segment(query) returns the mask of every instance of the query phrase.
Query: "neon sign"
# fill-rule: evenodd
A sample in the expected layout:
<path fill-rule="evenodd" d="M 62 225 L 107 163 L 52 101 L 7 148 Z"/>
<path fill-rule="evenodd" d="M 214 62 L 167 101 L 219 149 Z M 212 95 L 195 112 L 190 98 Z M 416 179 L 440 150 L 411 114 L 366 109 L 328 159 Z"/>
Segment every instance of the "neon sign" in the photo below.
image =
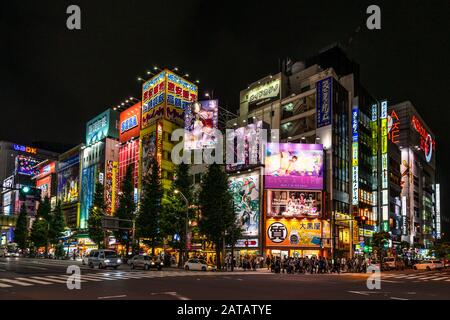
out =
<path fill-rule="evenodd" d="M 121 133 L 123 133 L 137 126 L 138 126 L 138 124 L 137 115 L 133 115 L 125 120 L 121 123 Z"/>
<path fill-rule="evenodd" d="M 413 114 L 412 121 L 412 125 L 415 130 L 419 133 L 421 139 L 420 140 L 420 148 L 424 151 L 425 157 L 427 162 L 431 162 L 433 150 L 435 150 L 435 141 L 427 131 L 422 124 L 418 118 L 414 115 Z"/>
<path fill-rule="evenodd" d="M 395 111 L 396 110 L 392 110 L 392 112 L 388 117 L 388 136 L 389 140 L 396 144 L 399 143 L 400 129 L 400 120 L 398 116 Z"/>
<path fill-rule="evenodd" d="M 358 131 L 358 113 L 359 113 L 357 104 L 352 108 L 352 205 L 359 205 L 359 196 L 358 192 L 359 186 L 359 170 L 358 163 L 359 153 L 358 149 L 359 147 L 358 140 L 359 136 Z"/>
<path fill-rule="evenodd" d="M 37 154 L 37 148 L 15 144 L 13 144 L 13 146 L 14 150 L 24 152 L 33 154 Z"/>

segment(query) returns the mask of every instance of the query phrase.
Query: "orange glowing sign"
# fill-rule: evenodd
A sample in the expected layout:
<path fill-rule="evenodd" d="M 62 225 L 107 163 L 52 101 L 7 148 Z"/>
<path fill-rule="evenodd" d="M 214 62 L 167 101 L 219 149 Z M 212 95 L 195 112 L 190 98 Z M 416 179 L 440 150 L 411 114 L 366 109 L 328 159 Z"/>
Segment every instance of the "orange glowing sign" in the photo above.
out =
<path fill-rule="evenodd" d="M 401 123 L 399 118 L 394 109 L 391 114 L 388 117 L 388 139 L 394 143 L 399 143 L 400 131 L 400 123 Z"/>

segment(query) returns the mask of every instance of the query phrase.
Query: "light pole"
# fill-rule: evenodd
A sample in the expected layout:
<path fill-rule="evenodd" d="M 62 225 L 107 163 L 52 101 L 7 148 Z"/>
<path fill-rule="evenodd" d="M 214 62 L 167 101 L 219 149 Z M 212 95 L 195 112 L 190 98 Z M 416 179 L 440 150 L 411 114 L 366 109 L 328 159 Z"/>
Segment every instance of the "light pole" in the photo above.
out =
<path fill-rule="evenodd" d="M 187 260 L 188 252 L 188 218 L 189 202 L 185 195 L 180 191 L 177 189 L 175 189 L 173 193 L 180 194 L 184 200 L 186 204 L 186 213 L 185 230 L 185 260 Z M 181 260 L 181 257 L 180 258 Z"/>

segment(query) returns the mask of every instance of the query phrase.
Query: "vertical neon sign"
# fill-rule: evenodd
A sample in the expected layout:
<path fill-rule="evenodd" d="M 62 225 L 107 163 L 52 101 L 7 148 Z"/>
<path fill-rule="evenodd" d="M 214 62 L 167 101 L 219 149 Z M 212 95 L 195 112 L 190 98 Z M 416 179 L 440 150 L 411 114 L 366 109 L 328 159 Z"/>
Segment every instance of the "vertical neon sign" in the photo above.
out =
<path fill-rule="evenodd" d="M 352 205 L 359 205 L 359 187 L 358 182 L 359 184 L 358 158 L 359 154 L 358 149 L 358 136 L 359 138 L 358 131 L 358 106 L 354 105 L 352 109 Z"/>
<path fill-rule="evenodd" d="M 382 195 L 381 199 L 382 203 L 382 227 L 383 231 L 387 232 L 389 228 L 388 227 L 389 211 L 388 181 L 388 135 L 387 112 L 387 101 L 385 100 L 381 102 L 381 112 L 380 116 L 381 128 L 381 171 L 382 179 L 381 183 Z"/>

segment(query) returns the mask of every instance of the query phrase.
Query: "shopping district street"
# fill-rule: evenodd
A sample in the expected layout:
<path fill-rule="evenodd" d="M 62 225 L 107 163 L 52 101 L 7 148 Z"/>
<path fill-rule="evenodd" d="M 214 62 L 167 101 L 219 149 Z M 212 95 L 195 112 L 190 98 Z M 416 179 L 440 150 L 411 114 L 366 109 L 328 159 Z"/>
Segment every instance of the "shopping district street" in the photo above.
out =
<path fill-rule="evenodd" d="M 61 300 L 78 299 L 99 300 L 122 299 L 214 300 L 276 300 L 295 299 L 299 300 L 318 299 L 345 299 L 366 300 L 375 299 L 398 300 L 431 299 L 450 299 L 450 270 L 432 271 L 416 271 L 412 270 L 383 272 L 381 278 L 380 289 L 369 290 L 366 284 L 369 275 L 361 273 L 319 274 L 275 274 L 264 268 L 248 271 L 237 269 L 232 272 L 214 272 L 186 271 L 174 268 L 169 268 L 158 271 L 131 270 L 129 266 L 123 265 L 116 270 L 94 269 L 84 266 L 78 261 L 19 258 L 0 258 L 0 299 L 50 299 Z M 68 289 L 66 269 L 70 265 L 79 265 L 81 272 L 80 289 Z"/>

